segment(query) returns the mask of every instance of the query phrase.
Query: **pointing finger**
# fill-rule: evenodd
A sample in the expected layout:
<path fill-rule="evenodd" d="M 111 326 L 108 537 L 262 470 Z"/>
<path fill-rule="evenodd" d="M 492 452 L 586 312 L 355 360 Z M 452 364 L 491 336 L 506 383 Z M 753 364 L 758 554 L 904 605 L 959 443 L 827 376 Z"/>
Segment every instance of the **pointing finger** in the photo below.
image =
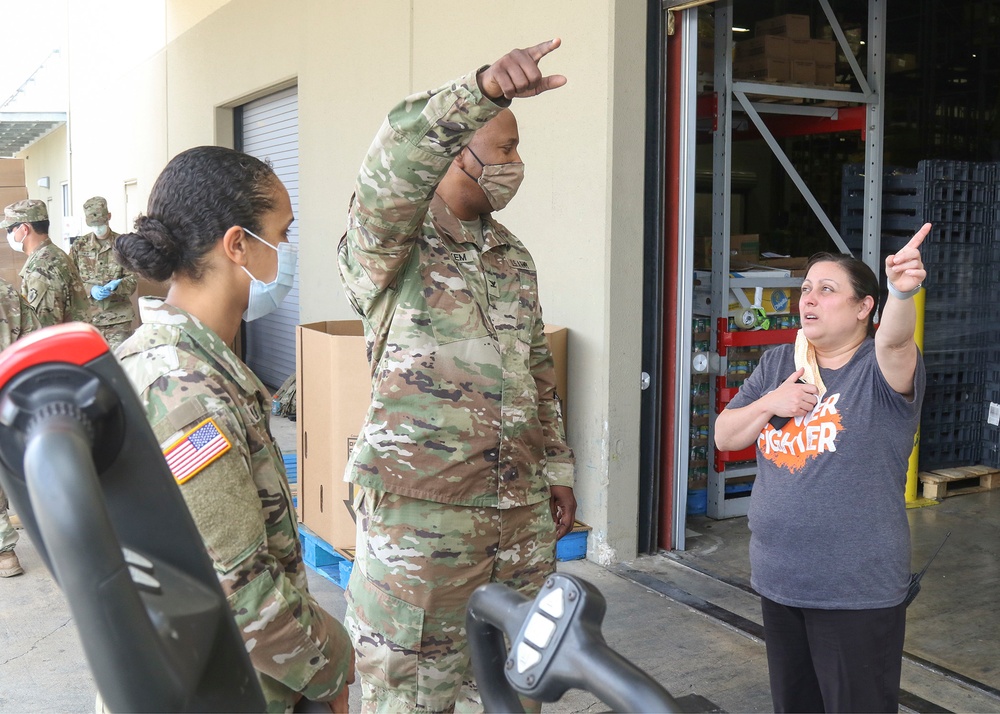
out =
<path fill-rule="evenodd" d="M 543 57 L 557 48 L 561 45 L 561 38 L 554 38 L 554 39 L 540 43 L 526 50 L 528 53 L 536 63 Z"/>
<path fill-rule="evenodd" d="M 911 249 L 909 248 L 916 249 L 920 247 L 926 237 L 932 229 L 932 224 L 928 223 L 925 223 L 910 240 L 902 250 Z"/>

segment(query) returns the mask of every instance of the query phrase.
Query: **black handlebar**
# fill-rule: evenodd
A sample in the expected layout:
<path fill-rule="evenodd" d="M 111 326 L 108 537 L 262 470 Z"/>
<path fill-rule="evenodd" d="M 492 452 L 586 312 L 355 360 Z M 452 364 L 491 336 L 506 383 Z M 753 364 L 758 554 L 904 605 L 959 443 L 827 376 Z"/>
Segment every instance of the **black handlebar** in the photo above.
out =
<path fill-rule="evenodd" d="M 96 331 L 67 325 L 46 329 L 4 351 L 0 361 L 0 482 L 66 598 L 101 697 L 112 711 L 264 711 L 265 704 L 257 679 L 208 555 L 130 383 Z"/>
<path fill-rule="evenodd" d="M 481 586 L 472 594 L 467 617 L 467 629 L 474 670 L 485 710 L 491 712 L 524 712 L 518 695 L 544 702 L 556 702 L 569 688 L 588 690 L 617 712 L 681 712 L 680 707 L 666 690 L 636 666 L 608 647 L 600 630 L 607 605 L 603 595 L 590 583 L 570 575 L 558 573 L 550 576 L 534 601 L 503 586 L 495 584 Z M 511 642 L 508 656 L 504 635 Z"/>

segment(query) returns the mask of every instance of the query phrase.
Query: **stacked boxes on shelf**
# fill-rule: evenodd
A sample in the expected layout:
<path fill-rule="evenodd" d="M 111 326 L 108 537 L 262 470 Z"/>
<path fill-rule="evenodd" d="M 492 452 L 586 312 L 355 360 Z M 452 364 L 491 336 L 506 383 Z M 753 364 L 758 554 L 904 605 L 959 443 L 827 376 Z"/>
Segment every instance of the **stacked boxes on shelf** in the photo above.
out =
<path fill-rule="evenodd" d="M 832 40 L 811 39 L 810 22 L 808 15 L 795 15 L 787 14 L 756 22 L 754 38 L 736 43 L 733 73 L 736 78 L 763 81 L 789 82 L 798 84 L 832 86 L 835 82 L 836 42 Z"/>
<path fill-rule="evenodd" d="M 921 249 L 927 272 L 924 341 L 927 387 L 921 419 L 920 469 L 927 470 L 985 462 L 1000 466 L 995 428 L 991 435 L 988 423 L 991 396 L 1000 402 L 1000 359 L 996 347 L 996 312 L 990 287 L 1000 287 L 996 274 L 1000 267 L 1000 213 L 995 208 L 998 196 L 997 164 L 930 160 L 920 162 L 916 169 L 887 168 L 883 177 L 881 237 L 882 257 L 901 248 L 925 221 L 934 225 Z M 861 248 L 864 214 L 862 165 L 854 164 L 845 166 L 843 176 L 841 233 L 852 252 Z"/>

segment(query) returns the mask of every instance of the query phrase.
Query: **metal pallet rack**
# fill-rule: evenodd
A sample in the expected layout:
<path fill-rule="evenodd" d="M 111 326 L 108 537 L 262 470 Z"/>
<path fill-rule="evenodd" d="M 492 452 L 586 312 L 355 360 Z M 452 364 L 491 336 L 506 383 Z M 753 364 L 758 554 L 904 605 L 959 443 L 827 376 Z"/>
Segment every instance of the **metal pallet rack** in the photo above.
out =
<path fill-rule="evenodd" d="M 882 156 L 881 152 L 882 118 L 881 90 L 884 70 L 885 0 L 869 0 L 867 73 L 863 72 L 828 1 L 818 0 L 837 40 L 852 69 L 860 91 L 852 91 L 734 80 L 732 69 L 732 26 L 733 0 L 721 0 L 715 4 L 715 45 L 713 169 L 712 278 L 713 357 L 708 368 L 716 378 L 710 380 L 710 429 L 709 444 L 714 443 L 715 416 L 736 393 L 726 383 L 730 347 L 793 342 L 795 330 L 732 332 L 728 329 L 729 292 L 742 296 L 743 288 L 796 288 L 801 280 L 769 277 L 731 278 L 729 252 L 731 217 L 731 159 L 733 136 L 733 113 L 738 111 L 744 114 L 759 132 L 839 250 L 851 252 L 761 116 L 765 113 L 783 114 L 809 121 L 824 117 L 835 121 L 841 109 L 780 102 L 803 100 L 846 102 L 865 108 L 863 129 L 865 141 L 864 206 L 860 257 L 878 273 L 881 209 Z M 736 453 L 713 451 L 709 460 L 707 506 L 708 516 L 718 519 L 746 515 L 749 503 L 747 495 L 727 494 L 726 484 L 742 481 L 756 473 L 756 466 L 737 465 L 754 458 L 752 448 Z M 763 96 L 773 100 L 765 104 L 752 101 L 751 96 Z"/>

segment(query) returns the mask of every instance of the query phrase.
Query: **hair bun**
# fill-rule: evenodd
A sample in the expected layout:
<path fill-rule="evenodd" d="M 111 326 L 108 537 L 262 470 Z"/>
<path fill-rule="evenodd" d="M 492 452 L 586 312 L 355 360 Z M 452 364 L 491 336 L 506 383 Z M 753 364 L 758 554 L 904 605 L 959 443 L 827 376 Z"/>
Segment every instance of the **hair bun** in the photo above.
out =
<path fill-rule="evenodd" d="M 157 219 L 142 215 L 136 219 L 134 232 L 120 235 L 116 240 L 114 248 L 117 261 L 124 267 L 149 279 L 160 282 L 168 280 L 181 264 L 183 257 L 183 249 L 167 226 Z"/>

